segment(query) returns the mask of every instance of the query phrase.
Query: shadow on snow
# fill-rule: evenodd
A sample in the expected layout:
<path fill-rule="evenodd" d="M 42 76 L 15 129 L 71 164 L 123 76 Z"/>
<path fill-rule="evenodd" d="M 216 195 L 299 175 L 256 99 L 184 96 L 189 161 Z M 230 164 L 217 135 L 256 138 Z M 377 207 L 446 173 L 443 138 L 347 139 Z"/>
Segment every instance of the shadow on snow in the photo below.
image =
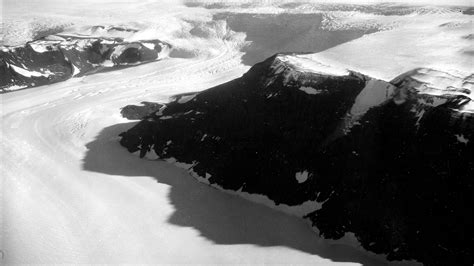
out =
<path fill-rule="evenodd" d="M 238 244 L 251 244 L 264 247 L 277 246 L 283 246 L 339 262 L 354 262 L 366 265 L 379 265 L 384 263 L 354 248 L 342 245 L 330 244 L 319 238 L 303 220 L 248 201 L 237 196 L 230 195 L 199 183 L 185 171 L 165 162 L 141 159 L 131 154 L 118 143 L 118 134 L 132 127 L 136 123 L 117 124 L 103 129 L 95 140 L 87 144 L 88 151 L 83 161 L 83 168 L 88 171 L 124 176 L 150 176 L 160 183 L 166 184 L 170 186 L 169 200 L 176 210 L 167 221 L 171 224 L 184 227 L 191 227 L 199 231 L 201 235 L 217 244 L 227 245 Z"/>

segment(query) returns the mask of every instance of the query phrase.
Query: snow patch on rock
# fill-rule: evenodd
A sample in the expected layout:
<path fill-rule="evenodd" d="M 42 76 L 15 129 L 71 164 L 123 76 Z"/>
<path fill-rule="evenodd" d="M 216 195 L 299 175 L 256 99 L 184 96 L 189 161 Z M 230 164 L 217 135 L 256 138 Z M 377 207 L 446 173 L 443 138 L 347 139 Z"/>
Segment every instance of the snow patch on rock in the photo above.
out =
<path fill-rule="evenodd" d="M 79 74 L 80 72 L 79 68 L 75 65 L 73 64 L 71 64 L 73 68 L 73 73 L 72 75 L 73 77 Z"/>
<path fill-rule="evenodd" d="M 5 91 L 13 91 L 23 89 L 28 87 L 25 85 L 22 86 L 18 85 L 14 85 L 3 89 Z"/>
<path fill-rule="evenodd" d="M 306 171 L 299 172 L 298 171 L 295 175 L 295 177 L 299 184 L 306 182 L 305 181 L 308 179 L 309 175 L 308 171 L 304 170 Z"/>
<path fill-rule="evenodd" d="M 35 71 L 27 70 L 23 68 L 18 67 L 10 64 L 9 66 L 17 73 L 25 77 L 49 77 L 52 73 L 50 72 L 46 73 L 42 73 Z"/>
<path fill-rule="evenodd" d="M 166 108 L 166 105 L 164 105 L 161 107 L 160 108 L 155 114 L 155 115 L 160 116 L 164 115 L 163 114 L 163 112 Z"/>
<path fill-rule="evenodd" d="M 313 95 L 319 94 L 322 93 L 322 90 L 318 90 L 311 87 L 307 87 L 303 86 L 298 89 L 308 94 Z"/>
<path fill-rule="evenodd" d="M 155 44 L 153 43 L 149 43 L 143 42 L 142 45 L 143 45 L 147 48 L 151 50 L 154 50 L 155 48 Z"/>
<path fill-rule="evenodd" d="M 468 144 L 469 140 L 470 139 L 465 138 L 464 135 L 460 134 L 456 134 L 455 136 L 459 142 L 464 144 Z"/>
<path fill-rule="evenodd" d="M 146 153 L 145 158 L 149 160 L 156 160 L 160 158 L 156 153 L 154 147 L 154 145 L 150 147 L 150 151 Z"/>
<path fill-rule="evenodd" d="M 179 98 L 178 103 L 183 104 L 193 99 L 196 95 L 197 94 L 193 94 L 191 95 L 186 95 L 182 96 Z"/>
<path fill-rule="evenodd" d="M 350 115 L 359 117 L 366 113 L 370 108 L 377 106 L 381 104 L 387 100 L 391 98 L 396 88 L 392 85 L 387 82 L 380 80 L 372 79 L 367 82 L 366 86 L 362 90 L 356 98 L 355 102 L 351 108 Z"/>
<path fill-rule="evenodd" d="M 339 130 L 337 130 L 336 136 L 342 135 L 340 131 L 341 129 L 343 134 L 347 134 L 353 126 L 358 124 L 358 120 L 370 109 L 374 107 L 378 106 L 388 100 L 392 99 L 396 90 L 396 87 L 387 82 L 380 80 L 374 79 L 370 79 L 366 84 L 366 85 L 358 95 L 355 100 L 350 110 L 346 115 L 341 125 Z"/>
<path fill-rule="evenodd" d="M 33 43 L 29 43 L 30 47 L 36 52 L 38 53 L 42 53 L 51 51 L 52 47 L 47 45 L 31 42 Z"/>

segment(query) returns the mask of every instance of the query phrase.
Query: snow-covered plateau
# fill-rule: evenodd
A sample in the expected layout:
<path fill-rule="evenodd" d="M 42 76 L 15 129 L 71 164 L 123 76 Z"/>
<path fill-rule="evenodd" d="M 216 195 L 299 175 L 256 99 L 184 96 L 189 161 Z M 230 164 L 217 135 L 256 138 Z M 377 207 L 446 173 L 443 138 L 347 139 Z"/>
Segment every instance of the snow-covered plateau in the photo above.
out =
<path fill-rule="evenodd" d="M 474 160 L 473 35 L 472 8 L 469 1 L 421 1 L 384 3 L 377 1 L 171 1 L 105 0 L 101 1 L 7 0 L 2 2 L 0 52 L 0 258 L 1 264 L 293 264 L 320 265 L 472 265 L 472 203 Z"/>

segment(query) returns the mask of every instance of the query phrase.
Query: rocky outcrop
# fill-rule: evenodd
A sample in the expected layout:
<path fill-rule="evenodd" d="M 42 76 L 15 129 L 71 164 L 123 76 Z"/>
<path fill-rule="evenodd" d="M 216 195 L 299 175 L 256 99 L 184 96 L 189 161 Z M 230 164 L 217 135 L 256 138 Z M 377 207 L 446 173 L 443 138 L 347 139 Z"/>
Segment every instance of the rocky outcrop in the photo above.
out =
<path fill-rule="evenodd" d="M 121 115 L 126 118 L 132 120 L 139 120 L 143 119 L 150 114 L 155 112 L 159 110 L 160 108 L 164 106 L 164 105 L 158 103 L 148 102 L 141 102 L 142 106 L 134 105 L 128 105 L 122 108 L 121 111 Z"/>
<path fill-rule="evenodd" d="M 11 47 L 2 47 L 0 51 L 0 92 L 5 92 L 63 81 L 75 76 L 80 76 L 106 70 L 149 62 L 166 57 L 171 46 L 159 40 L 124 41 L 124 38 L 100 37 L 81 35 L 54 34 L 28 43 L 23 46 Z M 105 31 L 111 33 L 119 31 L 129 32 L 131 30 L 113 27 Z M 92 34 L 100 29 L 104 31 L 103 26 L 92 30 Z"/>
<path fill-rule="evenodd" d="M 421 89 L 430 87 L 412 72 L 390 82 L 374 79 L 359 73 L 338 69 L 294 55 L 280 54 L 254 66 L 240 78 L 201 92 L 182 95 L 148 115 L 134 127 L 122 134 L 120 143 L 131 152 L 138 152 L 141 157 L 168 159 L 185 165 L 198 180 L 219 188 L 249 195 L 264 195 L 277 206 L 308 207 L 301 216 L 310 221 L 322 237 L 339 240 L 349 233 L 354 235 L 363 248 L 378 254 L 385 254 L 389 260 L 416 260 L 428 265 L 472 265 L 472 205 L 474 166 L 474 114 L 470 109 L 471 100 L 467 95 L 469 82 L 461 82 L 464 91 L 442 90 L 437 95 Z"/>

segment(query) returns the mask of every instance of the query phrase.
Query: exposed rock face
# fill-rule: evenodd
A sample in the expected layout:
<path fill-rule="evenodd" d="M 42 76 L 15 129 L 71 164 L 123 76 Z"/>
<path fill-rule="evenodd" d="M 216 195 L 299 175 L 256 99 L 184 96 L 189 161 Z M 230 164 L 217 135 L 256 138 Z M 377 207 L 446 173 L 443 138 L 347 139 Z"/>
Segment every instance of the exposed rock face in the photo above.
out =
<path fill-rule="evenodd" d="M 199 93 L 182 95 L 156 112 L 150 114 L 132 129 L 121 134 L 121 144 L 131 152 L 139 151 L 141 158 L 151 153 L 162 159 L 171 158 L 189 165 L 189 170 L 202 181 L 224 189 L 264 195 L 277 204 L 297 206 L 309 201 L 315 201 L 314 208 L 304 214 L 325 238 L 340 239 L 347 233 L 352 232 L 365 249 L 380 254 L 387 254 L 389 260 L 414 259 L 429 265 L 472 264 L 473 225 L 472 208 L 474 165 L 474 113 L 468 110 L 472 100 L 463 93 L 447 93 L 429 94 L 414 85 L 413 80 L 421 81 L 412 75 L 401 76 L 391 83 L 371 78 L 361 74 L 333 68 L 296 56 L 276 55 L 252 67 L 243 77 Z"/>
<path fill-rule="evenodd" d="M 28 43 L 23 46 L 13 47 L 3 47 L 0 51 L 0 93 L 30 87 L 48 84 L 68 79 L 74 76 L 79 76 L 106 70 L 153 61 L 165 57 L 170 49 L 170 45 L 158 40 L 146 40 L 131 42 L 125 41 L 121 38 L 98 37 L 77 35 L 67 35 L 55 34 Z M 120 30 L 125 31 L 131 30 L 113 27 L 107 30 L 113 32 Z"/>
<path fill-rule="evenodd" d="M 133 120 L 139 120 L 143 119 L 150 114 L 159 110 L 159 109 L 164 106 L 161 104 L 149 102 L 142 102 L 142 106 L 132 105 L 128 105 L 122 108 L 121 112 L 122 116 L 128 119 Z"/>
<path fill-rule="evenodd" d="M 474 146 L 472 142 L 474 135 L 474 113 L 454 111 L 467 102 L 464 96 L 445 96 L 443 103 L 437 105 L 441 97 L 419 94 L 415 91 L 409 91 L 405 102 L 390 101 L 369 110 L 352 129 L 349 133 L 327 145 L 315 159 L 326 162 L 315 167 L 314 175 L 325 183 L 316 187 L 325 189 L 321 193 L 330 195 L 320 199 L 325 201 L 323 208 L 307 215 L 326 238 L 339 238 L 346 232 L 354 232 L 364 248 L 373 252 L 388 254 L 388 259 L 415 259 L 429 265 L 445 265 L 454 263 L 458 265 L 470 265 L 473 261 L 471 249 L 473 232 L 472 205 L 474 166 Z"/>

